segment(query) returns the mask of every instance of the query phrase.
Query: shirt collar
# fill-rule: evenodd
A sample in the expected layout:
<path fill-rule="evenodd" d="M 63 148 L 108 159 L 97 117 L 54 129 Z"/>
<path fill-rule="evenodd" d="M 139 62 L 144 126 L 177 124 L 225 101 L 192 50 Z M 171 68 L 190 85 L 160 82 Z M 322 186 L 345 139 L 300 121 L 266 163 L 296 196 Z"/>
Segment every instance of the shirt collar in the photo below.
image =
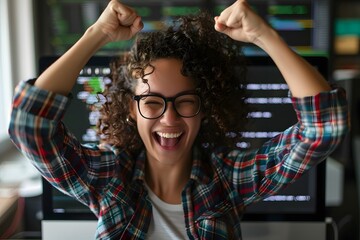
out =
<path fill-rule="evenodd" d="M 190 179 L 199 183 L 207 184 L 210 180 L 211 172 L 210 158 L 206 158 L 204 153 L 202 153 L 200 149 L 198 147 L 194 147 L 193 152 L 193 159 L 191 172 L 190 177 Z"/>
<path fill-rule="evenodd" d="M 145 182 L 145 169 L 146 153 L 145 149 L 142 149 L 135 159 L 135 167 L 133 176 L 133 180 L 139 180 L 143 182 Z"/>

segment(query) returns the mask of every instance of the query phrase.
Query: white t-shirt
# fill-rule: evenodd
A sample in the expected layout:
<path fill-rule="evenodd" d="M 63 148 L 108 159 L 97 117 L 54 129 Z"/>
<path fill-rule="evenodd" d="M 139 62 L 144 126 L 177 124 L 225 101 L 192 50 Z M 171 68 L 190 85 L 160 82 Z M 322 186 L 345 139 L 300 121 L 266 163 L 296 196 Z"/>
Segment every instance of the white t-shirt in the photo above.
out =
<path fill-rule="evenodd" d="M 152 217 L 147 235 L 147 239 L 156 240 L 170 240 L 183 239 L 188 239 L 185 228 L 185 222 L 183 209 L 182 204 L 169 204 L 163 201 L 154 194 L 149 187 L 145 184 L 148 191 L 149 195 L 152 205 Z"/>

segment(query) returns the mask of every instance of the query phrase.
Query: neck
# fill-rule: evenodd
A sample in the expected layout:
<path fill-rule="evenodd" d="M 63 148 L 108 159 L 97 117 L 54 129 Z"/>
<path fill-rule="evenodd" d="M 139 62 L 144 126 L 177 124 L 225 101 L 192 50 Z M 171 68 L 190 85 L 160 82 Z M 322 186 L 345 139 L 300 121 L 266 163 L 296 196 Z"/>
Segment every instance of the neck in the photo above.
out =
<path fill-rule="evenodd" d="M 181 193 L 189 179 L 192 163 L 191 159 L 190 157 L 178 163 L 174 164 L 167 164 L 161 163 L 156 160 L 149 158 L 146 163 L 145 175 L 146 183 L 150 188 L 159 198 L 165 202 L 172 204 L 177 204 L 181 203 Z"/>

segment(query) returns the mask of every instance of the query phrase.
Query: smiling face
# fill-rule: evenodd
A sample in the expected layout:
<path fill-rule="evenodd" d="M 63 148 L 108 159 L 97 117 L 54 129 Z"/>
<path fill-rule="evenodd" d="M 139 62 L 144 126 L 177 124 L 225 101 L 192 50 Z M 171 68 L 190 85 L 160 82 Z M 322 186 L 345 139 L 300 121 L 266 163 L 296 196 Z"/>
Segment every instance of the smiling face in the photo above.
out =
<path fill-rule="evenodd" d="M 132 118 L 137 122 L 137 127 L 141 138 L 147 150 L 147 156 L 149 161 L 155 161 L 162 164 L 175 165 L 177 164 L 190 163 L 191 157 L 191 150 L 196 137 L 200 128 L 202 115 L 201 113 L 191 118 L 184 118 L 179 116 L 173 108 L 172 102 L 168 102 L 166 111 L 162 116 L 156 119 L 146 119 L 141 116 L 137 108 L 136 100 L 131 105 Z M 135 95 L 148 94 L 158 94 L 167 97 L 172 97 L 182 92 L 194 91 L 195 87 L 192 81 L 180 73 L 182 65 L 181 61 L 174 59 L 159 59 L 151 63 L 154 67 L 154 72 L 147 76 L 149 86 L 141 81 L 140 79 L 135 90 Z"/>

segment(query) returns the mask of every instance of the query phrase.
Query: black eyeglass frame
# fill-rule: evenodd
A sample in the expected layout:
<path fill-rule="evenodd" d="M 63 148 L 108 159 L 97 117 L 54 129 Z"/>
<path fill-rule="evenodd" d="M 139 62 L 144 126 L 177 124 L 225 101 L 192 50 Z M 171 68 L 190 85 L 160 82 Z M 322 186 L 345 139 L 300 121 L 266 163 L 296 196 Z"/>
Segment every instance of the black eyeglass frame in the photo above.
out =
<path fill-rule="evenodd" d="M 190 118 L 194 117 L 200 113 L 202 107 L 202 103 L 201 98 L 196 92 L 190 91 L 192 92 L 184 91 L 186 92 L 181 92 L 176 95 L 172 97 L 166 97 L 162 95 L 153 93 L 154 94 L 139 95 L 135 95 L 133 96 L 133 100 L 137 101 L 137 104 L 138 110 L 141 116 L 146 119 L 156 119 L 161 117 L 166 112 L 167 108 L 167 103 L 170 102 L 171 102 L 176 113 L 181 117 L 186 118 Z M 160 115 L 157 117 L 150 118 L 143 115 L 140 109 L 140 100 L 145 97 L 152 97 L 150 96 L 154 96 L 162 98 L 164 102 L 164 106 L 162 111 Z M 176 108 L 175 103 L 176 98 L 183 96 L 185 95 L 194 95 L 198 97 L 199 101 L 199 107 L 197 111 L 194 115 L 190 116 L 184 116 L 179 113 Z"/>

